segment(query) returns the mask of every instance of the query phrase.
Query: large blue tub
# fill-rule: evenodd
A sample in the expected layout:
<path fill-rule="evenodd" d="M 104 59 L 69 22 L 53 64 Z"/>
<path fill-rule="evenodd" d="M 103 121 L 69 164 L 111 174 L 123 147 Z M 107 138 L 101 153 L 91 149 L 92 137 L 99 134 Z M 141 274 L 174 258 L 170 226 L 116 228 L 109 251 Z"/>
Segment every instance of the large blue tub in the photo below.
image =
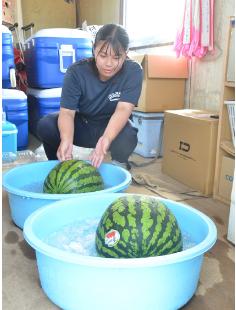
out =
<path fill-rule="evenodd" d="M 23 228 L 25 219 L 34 211 L 41 207 L 54 202 L 58 200 L 62 200 L 74 197 L 93 195 L 98 192 L 85 193 L 81 194 L 47 194 L 43 193 L 43 184 L 46 177 L 50 171 L 59 161 L 46 161 L 44 162 L 36 162 L 16 167 L 5 173 L 3 177 L 3 188 L 7 191 L 8 195 L 12 219 L 17 226 Z M 103 163 L 98 169 L 103 179 L 105 186 L 104 190 L 99 191 L 99 194 L 121 192 L 127 189 L 132 180 L 129 172 L 124 169 L 114 165 Z"/>
<path fill-rule="evenodd" d="M 24 236 L 26 240 L 36 251 L 38 269 L 42 288 L 51 301 L 63 309 L 70 310 L 171 310 L 179 309 L 189 301 L 197 289 L 204 253 L 214 245 L 217 235 L 216 228 L 213 222 L 204 214 L 186 205 L 168 200 L 152 197 L 162 201 L 170 208 L 175 215 L 182 231 L 190 235 L 195 244 L 193 247 L 178 253 L 156 257 L 129 259 L 104 258 L 93 256 L 83 256 L 58 249 L 45 243 L 47 236 L 64 226 L 77 220 L 83 221 L 96 217 L 101 217 L 105 209 L 118 197 L 130 194 L 110 193 L 112 194 L 96 195 L 59 201 L 34 212 L 26 221 L 24 227 Z"/>

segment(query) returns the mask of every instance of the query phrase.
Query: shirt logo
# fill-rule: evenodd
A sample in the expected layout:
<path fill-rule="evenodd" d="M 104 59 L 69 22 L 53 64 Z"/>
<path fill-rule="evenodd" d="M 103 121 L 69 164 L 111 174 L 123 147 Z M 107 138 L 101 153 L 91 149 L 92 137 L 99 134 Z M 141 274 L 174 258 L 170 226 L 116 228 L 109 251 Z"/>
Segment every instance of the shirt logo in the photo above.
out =
<path fill-rule="evenodd" d="M 118 101 L 120 98 L 121 92 L 115 92 L 113 93 L 108 95 L 109 102 L 110 101 Z"/>

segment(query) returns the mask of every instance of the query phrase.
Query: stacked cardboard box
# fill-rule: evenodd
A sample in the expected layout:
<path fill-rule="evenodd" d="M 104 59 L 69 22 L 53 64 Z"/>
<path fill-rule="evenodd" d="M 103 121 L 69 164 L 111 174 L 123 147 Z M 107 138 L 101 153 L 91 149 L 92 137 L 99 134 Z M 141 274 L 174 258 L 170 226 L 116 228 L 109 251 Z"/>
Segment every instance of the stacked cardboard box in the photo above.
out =
<path fill-rule="evenodd" d="M 216 148 L 218 124 L 218 115 L 212 112 L 199 110 L 183 109 L 185 110 L 167 111 L 165 113 L 164 119 L 163 156 L 162 169 L 164 173 L 185 184 L 197 191 L 199 191 L 206 195 L 212 194 L 215 168 Z"/>
<path fill-rule="evenodd" d="M 131 54 L 131 58 L 137 61 L 142 65 L 144 74 L 142 90 L 138 106 L 135 110 L 142 112 L 164 112 L 165 110 L 176 109 L 180 109 L 184 108 L 185 86 L 185 82 L 188 77 L 188 66 L 187 59 L 182 57 L 181 58 L 177 58 L 173 55 L 150 54 L 146 55 L 138 54 Z"/>
<path fill-rule="evenodd" d="M 151 54 L 146 55 L 140 54 L 131 54 L 130 57 L 139 62 L 142 66 L 144 75 L 141 96 L 138 105 L 135 110 L 134 116 L 138 113 L 142 113 L 142 119 L 146 120 L 145 125 L 146 131 L 154 130 L 153 125 L 153 117 L 159 118 L 162 112 L 168 109 L 181 109 L 184 107 L 185 87 L 185 81 L 188 76 L 188 64 L 185 58 L 176 59 L 175 55 Z M 139 130 L 138 137 L 139 141 L 135 152 L 145 157 L 153 157 L 162 155 L 161 152 L 162 130 L 160 130 L 160 125 L 162 129 L 163 120 L 156 122 L 156 137 L 152 135 L 152 137 L 145 135 L 145 142 L 142 138 L 145 133 L 139 132 L 145 128 L 138 125 Z M 143 150 L 152 150 L 147 152 Z"/>
<path fill-rule="evenodd" d="M 222 159 L 220 174 L 219 187 L 219 192 L 220 196 L 224 197 L 225 199 L 230 200 L 232 189 L 234 176 L 234 172 L 235 162 L 234 158 L 226 156 L 223 156 Z"/>

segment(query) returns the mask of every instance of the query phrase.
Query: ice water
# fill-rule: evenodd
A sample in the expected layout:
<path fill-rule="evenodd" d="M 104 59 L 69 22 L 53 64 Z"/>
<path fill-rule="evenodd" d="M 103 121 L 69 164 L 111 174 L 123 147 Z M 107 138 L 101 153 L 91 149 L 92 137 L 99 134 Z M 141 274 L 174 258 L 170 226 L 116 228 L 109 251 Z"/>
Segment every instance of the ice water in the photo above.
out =
<path fill-rule="evenodd" d="M 92 256 L 97 256 L 95 245 L 95 241 L 96 229 L 98 225 L 100 218 L 94 218 L 82 221 L 77 221 L 71 224 L 65 226 L 49 235 L 46 239 L 46 243 L 59 249 L 74 253 L 81 255 Z"/>
<path fill-rule="evenodd" d="M 100 220 L 100 218 L 92 218 L 82 221 L 77 221 L 64 226 L 59 230 L 54 232 L 48 236 L 44 241 L 48 244 L 59 249 L 80 255 L 91 256 L 98 256 L 96 252 L 95 242 L 96 230 Z M 197 244 L 191 239 L 189 234 L 185 232 L 182 232 L 183 238 L 183 250 L 189 249 Z"/>

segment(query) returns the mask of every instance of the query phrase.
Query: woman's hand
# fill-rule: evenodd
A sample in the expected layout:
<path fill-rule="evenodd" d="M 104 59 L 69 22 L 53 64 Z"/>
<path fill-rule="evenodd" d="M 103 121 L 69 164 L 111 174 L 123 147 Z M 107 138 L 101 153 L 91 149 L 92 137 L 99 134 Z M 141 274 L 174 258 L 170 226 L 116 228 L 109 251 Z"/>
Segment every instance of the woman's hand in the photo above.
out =
<path fill-rule="evenodd" d="M 94 150 L 90 156 L 90 159 L 93 166 L 98 168 L 102 162 L 112 142 L 117 136 L 122 129 L 128 121 L 129 117 L 131 114 L 134 107 L 134 105 L 130 103 L 126 102 L 119 102 L 117 105 L 116 109 L 109 122 L 105 130 L 103 135 L 98 141 Z"/>
<path fill-rule="evenodd" d="M 59 116 L 58 121 L 58 129 L 59 127 L 61 141 L 59 147 L 57 151 L 57 158 L 61 161 L 72 159 L 73 142 L 74 130 L 74 122 L 75 112 L 76 111 L 63 108 L 60 108 Z"/>
<path fill-rule="evenodd" d="M 102 136 L 98 141 L 95 148 L 91 154 L 89 158 L 91 160 L 91 164 L 98 169 L 104 159 L 105 155 L 106 155 L 110 145 L 110 142 L 108 138 L 104 136 Z"/>
<path fill-rule="evenodd" d="M 57 151 L 57 158 L 61 161 L 69 160 L 73 158 L 72 157 L 73 144 L 67 141 L 61 141 L 61 142 Z"/>

